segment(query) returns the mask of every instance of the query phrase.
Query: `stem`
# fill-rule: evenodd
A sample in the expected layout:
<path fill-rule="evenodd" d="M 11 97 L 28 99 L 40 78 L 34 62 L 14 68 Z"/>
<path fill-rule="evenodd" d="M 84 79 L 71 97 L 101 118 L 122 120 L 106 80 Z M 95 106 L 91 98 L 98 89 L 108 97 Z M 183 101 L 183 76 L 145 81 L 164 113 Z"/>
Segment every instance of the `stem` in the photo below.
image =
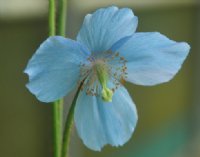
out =
<path fill-rule="evenodd" d="M 61 157 L 62 153 L 62 129 L 63 111 L 63 99 L 60 99 L 60 100 L 54 103 L 54 112 L 55 122 L 54 120 L 55 128 L 54 127 L 56 133 L 57 132 L 58 137 L 55 137 L 55 142 L 57 139 L 57 152 L 55 157 Z M 59 8 L 58 9 L 58 30 L 57 34 L 61 36 L 65 36 L 66 21 L 67 13 L 67 0 L 58 0 L 58 4 Z M 57 118 L 57 122 L 56 124 L 56 120 Z"/>
<path fill-rule="evenodd" d="M 59 7 L 58 12 L 59 10 L 58 15 L 58 35 L 65 36 L 66 21 L 67 17 L 67 0 L 59 0 Z"/>
<path fill-rule="evenodd" d="M 63 99 L 56 101 L 53 104 L 53 140 L 54 146 L 53 144 L 54 150 L 54 157 L 61 157 L 61 153 L 62 137 L 62 121 L 63 103 Z M 49 0 L 49 36 L 54 36 L 56 33 L 55 23 L 56 19 L 56 11 L 55 13 L 56 8 L 55 4 L 55 0 Z"/>
<path fill-rule="evenodd" d="M 81 88 L 82 84 L 81 84 L 78 89 L 76 93 L 71 106 L 68 113 L 67 120 L 65 126 L 63 138 L 62 153 L 62 157 L 68 157 L 69 151 L 70 135 L 70 131 L 71 133 L 73 123 L 74 111 L 77 98 Z"/>
<path fill-rule="evenodd" d="M 49 36 L 54 36 L 56 32 L 55 27 L 55 7 L 56 9 L 55 4 L 55 0 L 49 0 Z"/>
<path fill-rule="evenodd" d="M 62 117 L 63 109 L 63 99 L 61 99 L 56 101 L 55 101 L 53 105 L 53 122 L 54 126 L 53 124 L 54 136 L 54 157 L 61 157 L 62 140 L 62 121 L 63 115 Z"/>

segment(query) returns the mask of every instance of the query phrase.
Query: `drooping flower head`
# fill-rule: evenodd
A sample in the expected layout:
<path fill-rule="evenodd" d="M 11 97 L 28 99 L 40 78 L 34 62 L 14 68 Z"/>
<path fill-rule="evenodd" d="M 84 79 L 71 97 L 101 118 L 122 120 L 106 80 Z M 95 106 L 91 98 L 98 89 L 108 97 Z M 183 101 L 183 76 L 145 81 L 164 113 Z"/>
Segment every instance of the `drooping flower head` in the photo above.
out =
<path fill-rule="evenodd" d="M 81 90 L 77 99 L 74 118 L 77 130 L 80 137 L 88 148 L 95 150 L 100 150 L 104 145 L 109 144 L 113 146 L 117 146 L 122 145 L 129 140 L 136 126 L 138 117 L 135 105 L 127 91 L 123 86 L 123 82 L 126 81 L 140 85 L 150 86 L 169 81 L 179 70 L 189 51 L 190 47 L 186 42 L 176 42 L 169 39 L 163 35 L 157 32 L 135 33 L 139 19 L 133 14 L 132 10 L 127 8 L 119 9 L 113 5 L 111 7 L 99 9 L 92 14 L 86 15 L 82 27 L 79 32 L 76 41 L 59 36 L 52 36 L 42 43 L 30 60 L 25 70 L 29 77 L 29 82 L 26 87 L 42 102 L 51 102 L 63 97 L 82 83 Z"/>

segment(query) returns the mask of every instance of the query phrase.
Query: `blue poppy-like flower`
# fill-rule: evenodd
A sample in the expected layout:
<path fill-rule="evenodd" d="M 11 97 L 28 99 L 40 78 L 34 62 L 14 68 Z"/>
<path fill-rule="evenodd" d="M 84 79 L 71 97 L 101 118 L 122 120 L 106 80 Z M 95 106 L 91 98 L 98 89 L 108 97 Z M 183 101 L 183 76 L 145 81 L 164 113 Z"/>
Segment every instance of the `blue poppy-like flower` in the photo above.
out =
<path fill-rule="evenodd" d="M 127 8 L 119 9 L 115 6 L 99 9 L 92 14 L 86 15 L 83 24 L 76 41 L 59 36 L 54 36 L 50 37 L 40 45 L 36 52 L 29 61 L 25 71 L 29 76 L 29 82 L 26 87 L 42 102 L 51 102 L 63 97 L 78 86 L 82 81 L 82 87 L 76 102 L 74 119 L 77 130 L 80 137 L 86 146 L 93 150 L 100 150 L 104 145 L 109 144 L 113 146 L 118 146 L 122 145 L 129 140 L 136 126 L 138 117 L 135 105 L 127 91 L 122 85 L 124 80 L 135 84 L 149 86 L 158 84 L 169 81 L 179 70 L 189 51 L 190 47 L 186 42 L 176 42 L 157 32 L 135 33 L 139 19 L 133 14 L 132 10 Z"/>

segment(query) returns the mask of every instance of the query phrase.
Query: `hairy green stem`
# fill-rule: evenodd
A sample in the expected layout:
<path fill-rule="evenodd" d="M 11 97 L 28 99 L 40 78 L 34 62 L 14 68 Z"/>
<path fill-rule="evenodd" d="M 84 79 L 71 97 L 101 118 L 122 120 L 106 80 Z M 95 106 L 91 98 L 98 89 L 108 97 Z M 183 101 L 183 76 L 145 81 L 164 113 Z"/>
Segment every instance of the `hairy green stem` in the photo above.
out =
<path fill-rule="evenodd" d="M 67 0 L 58 0 L 59 4 L 58 2 L 58 35 L 65 36 L 66 25 L 67 15 Z"/>
<path fill-rule="evenodd" d="M 53 104 L 53 144 L 54 152 L 53 150 L 54 157 L 61 157 L 62 139 L 62 121 L 63 115 L 62 117 L 63 109 L 63 99 L 56 101 Z M 49 36 L 52 36 L 56 35 L 56 29 L 55 25 L 56 17 L 56 11 L 55 0 L 49 0 Z"/>
<path fill-rule="evenodd" d="M 82 84 L 81 84 L 78 89 L 73 100 L 67 116 L 67 120 L 65 125 L 63 137 L 62 152 L 62 157 L 68 157 L 69 155 L 69 150 L 70 138 L 70 134 L 72 129 L 74 117 L 74 111 L 77 98 L 81 88 Z"/>

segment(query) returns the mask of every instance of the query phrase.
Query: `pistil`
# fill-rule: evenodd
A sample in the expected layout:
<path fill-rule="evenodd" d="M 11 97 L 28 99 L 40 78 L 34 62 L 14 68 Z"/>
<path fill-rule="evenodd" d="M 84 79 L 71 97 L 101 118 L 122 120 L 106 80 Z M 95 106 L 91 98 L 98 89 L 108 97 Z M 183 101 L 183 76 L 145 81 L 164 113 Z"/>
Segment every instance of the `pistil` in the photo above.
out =
<path fill-rule="evenodd" d="M 109 79 L 109 75 L 108 68 L 104 61 L 102 60 L 98 61 L 97 60 L 95 66 L 94 64 L 95 71 L 96 69 L 97 76 L 102 88 L 101 95 L 103 100 L 107 102 L 111 102 L 112 101 L 113 91 L 107 87 L 107 84 Z"/>

